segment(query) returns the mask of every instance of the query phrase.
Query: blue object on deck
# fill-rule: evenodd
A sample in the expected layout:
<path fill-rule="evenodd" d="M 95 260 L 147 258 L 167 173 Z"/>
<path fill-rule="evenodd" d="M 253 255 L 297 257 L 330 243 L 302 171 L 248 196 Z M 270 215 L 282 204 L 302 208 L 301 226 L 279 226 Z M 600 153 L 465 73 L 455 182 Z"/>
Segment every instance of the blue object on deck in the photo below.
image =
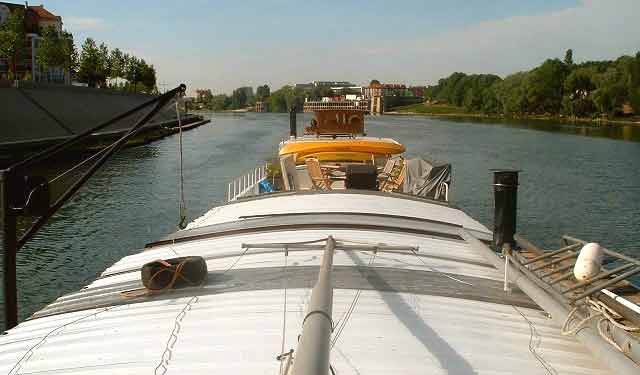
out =
<path fill-rule="evenodd" d="M 276 191 L 271 183 L 271 182 L 265 179 L 259 182 L 259 192 L 262 193 L 270 193 Z"/>

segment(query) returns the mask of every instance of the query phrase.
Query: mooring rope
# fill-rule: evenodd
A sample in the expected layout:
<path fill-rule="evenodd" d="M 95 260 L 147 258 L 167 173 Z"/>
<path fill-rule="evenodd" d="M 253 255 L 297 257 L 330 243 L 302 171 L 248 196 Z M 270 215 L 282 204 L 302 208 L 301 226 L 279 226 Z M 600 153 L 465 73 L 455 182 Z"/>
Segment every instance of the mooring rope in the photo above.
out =
<path fill-rule="evenodd" d="M 547 372 L 550 375 L 555 375 L 558 373 L 552 365 L 544 359 L 542 355 L 536 350 L 540 345 L 542 339 L 535 326 L 533 322 L 524 315 L 515 305 L 511 305 L 514 310 L 519 313 L 529 326 L 530 332 L 529 345 L 529 350 L 531 353 Z"/>
<path fill-rule="evenodd" d="M 356 306 L 362 292 L 362 289 L 358 289 L 355 296 L 347 310 L 339 320 L 338 326 L 336 330 L 335 329 L 335 334 L 330 346 L 331 350 L 335 345 L 349 320 Z M 378 253 L 374 252 L 369 261 L 367 267 L 372 267 L 377 254 Z"/>
<path fill-rule="evenodd" d="M 87 315 L 83 315 L 83 316 L 58 326 L 44 335 L 37 343 L 30 347 L 12 368 L 8 374 L 13 375 L 17 374 L 23 365 L 32 357 L 36 350 L 43 346 L 48 338 L 58 333 L 63 330 L 67 327 L 91 317 L 95 317 L 98 315 L 111 310 L 120 306 L 110 306 L 101 309 L 98 311 L 94 311 Z"/>
<path fill-rule="evenodd" d="M 183 157 L 183 137 L 181 117 L 180 112 L 179 106 L 179 102 L 177 99 L 175 103 L 177 121 L 179 130 L 179 145 L 178 149 L 179 163 L 179 188 L 180 192 L 179 209 L 179 223 L 178 225 L 180 229 L 184 229 L 186 226 L 186 207 L 184 189 Z"/>
<path fill-rule="evenodd" d="M 433 272 L 439 273 L 443 276 L 459 283 L 471 286 L 473 286 L 473 284 L 459 279 L 449 275 L 430 266 L 422 259 L 420 257 L 416 251 L 412 249 L 412 252 L 419 261 L 428 269 Z"/>
<path fill-rule="evenodd" d="M 103 154 L 115 145 L 115 142 L 97 152 L 91 156 L 75 165 L 69 169 L 65 171 L 48 181 L 49 185 L 53 183 L 59 179 L 74 171 L 83 165 Z"/>
<path fill-rule="evenodd" d="M 599 318 L 596 325 L 599 335 L 606 341 L 620 352 L 625 353 L 625 350 L 608 334 L 602 324 L 608 322 L 612 325 L 628 332 L 636 332 L 640 331 L 640 327 L 629 326 L 619 322 L 622 318 L 617 312 L 602 302 L 588 297 L 586 299 L 586 317 L 578 322 L 573 328 L 568 328 L 576 318 L 576 314 L 581 306 L 574 307 L 569 313 L 561 329 L 561 334 L 566 336 L 575 335 L 586 326 L 592 319 Z M 589 309 L 593 310 L 593 313 L 590 313 Z"/>

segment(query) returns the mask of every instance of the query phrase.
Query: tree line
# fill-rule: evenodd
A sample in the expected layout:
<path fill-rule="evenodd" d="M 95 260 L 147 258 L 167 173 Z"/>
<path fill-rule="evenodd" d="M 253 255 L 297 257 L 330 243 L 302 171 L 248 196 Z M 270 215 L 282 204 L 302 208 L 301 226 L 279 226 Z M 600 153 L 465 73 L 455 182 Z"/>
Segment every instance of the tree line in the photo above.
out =
<path fill-rule="evenodd" d="M 503 79 L 497 75 L 487 74 L 468 74 L 456 72 L 445 78 L 439 80 L 437 85 L 426 87 L 425 98 L 431 101 L 439 101 L 462 107 L 471 112 L 481 112 L 493 115 L 518 116 L 535 115 L 561 115 L 573 117 L 613 117 L 621 114 L 625 104 L 630 105 L 636 112 L 640 112 L 640 51 L 634 56 L 622 56 L 615 60 L 599 61 L 589 61 L 578 64 L 573 63 L 573 51 L 567 49 L 564 60 L 550 58 L 534 69 L 509 75 Z"/>
<path fill-rule="evenodd" d="M 231 95 L 221 94 L 213 96 L 210 89 L 202 90 L 197 90 L 197 96 L 196 100 L 205 108 L 215 111 L 219 111 L 240 109 L 254 106 L 258 101 L 262 102 L 267 111 L 272 112 L 287 112 L 294 106 L 301 112 L 305 99 L 314 100 L 318 100 L 326 96 L 330 96 L 334 94 L 332 90 L 328 87 L 315 87 L 310 90 L 296 89 L 294 86 L 286 85 L 275 91 L 271 92 L 269 85 L 265 84 L 257 87 L 254 95 L 252 87 L 241 87 L 234 90 Z"/>
<path fill-rule="evenodd" d="M 104 42 L 99 44 L 91 38 L 86 39 L 79 52 L 75 45 L 72 33 L 65 30 L 58 32 L 54 27 L 48 27 L 41 30 L 39 44 L 37 50 L 37 62 L 45 71 L 53 67 L 59 67 L 78 81 L 86 84 L 91 87 L 106 87 L 129 91 L 150 92 L 157 92 L 156 83 L 156 72 L 154 67 L 142 59 L 117 49 L 110 50 Z M 16 10 L 10 16 L 4 24 L 0 25 L 0 58 L 5 58 L 9 60 L 9 70 L 6 79 L 23 79 L 28 80 L 32 78 L 28 72 L 25 77 L 15 77 L 17 63 L 28 52 L 24 49 L 26 38 L 24 11 Z M 44 81 L 48 78 L 45 74 Z"/>
<path fill-rule="evenodd" d="M 154 66 L 149 64 L 143 59 L 124 52 L 117 48 L 111 50 L 103 43 L 98 44 L 91 38 L 87 38 L 83 44 L 79 59 L 76 77 L 79 82 L 85 82 L 91 87 L 106 87 L 128 91 L 144 92 L 153 93 L 157 92 L 156 81 L 156 72 Z"/>

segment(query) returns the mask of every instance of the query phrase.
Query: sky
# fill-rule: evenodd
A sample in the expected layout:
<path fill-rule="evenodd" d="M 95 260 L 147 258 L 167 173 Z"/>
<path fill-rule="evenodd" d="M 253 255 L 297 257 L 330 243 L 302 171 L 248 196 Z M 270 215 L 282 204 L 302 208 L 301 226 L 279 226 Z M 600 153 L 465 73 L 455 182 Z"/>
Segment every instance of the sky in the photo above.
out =
<path fill-rule="evenodd" d="M 624 54 L 634 54 L 640 50 L 640 0 L 422 0 L 316 1 L 286 0 L 238 1 L 100 0 L 48 0 L 43 5 L 52 12 L 63 17 L 64 27 L 73 33 L 78 44 L 90 37 L 143 58 L 156 67 L 159 89 L 168 89 L 185 82 L 191 93 L 200 88 L 210 88 L 215 94 L 229 93 L 236 87 L 269 84 L 273 90 L 285 85 L 319 80 L 348 81 L 365 85 L 374 78 L 382 82 L 428 85 L 456 71 L 505 75 L 535 67 L 548 58 L 563 57 L 566 49 L 573 48 L 575 62 L 599 59 L 614 59 Z"/>

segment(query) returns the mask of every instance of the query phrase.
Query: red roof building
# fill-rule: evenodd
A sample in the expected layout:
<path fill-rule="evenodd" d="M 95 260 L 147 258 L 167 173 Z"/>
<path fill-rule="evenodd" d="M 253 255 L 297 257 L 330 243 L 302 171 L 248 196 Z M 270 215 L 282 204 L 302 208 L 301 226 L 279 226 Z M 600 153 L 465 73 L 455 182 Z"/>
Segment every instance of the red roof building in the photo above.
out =
<path fill-rule="evenodd" d="M 42 29 L 49 27 L 54 27 L 58 32 L 62 32 L 62 17 L 55 15 L 46 9 L 45 9 L 43 5 L 37 6 L 28 6 L 28 10 L 32 12 L 37 15 L 38 26 Z"/>
<path fill-rule="evenodd" d="M 14 79 L 31 79 L 35 81 L 43 80 L 58 82 L 68 82 L 70 78 L 62 68 L 51 67 L 45 73 L 39 68 L 36 60 L 37 56 L 38 41 L 42 30 L 48 27 L 52 27 L 59 32 L 62 32 L 62 17 L 57 16 L 49 11 L 42 5 L 34 6 L 11 3 L 0 2 L 0 24 L 6 22 L 7 18 L 19 11 L 24 12 L 24 23 L 26 34 L 24 48 L 16 53 L 12 61 L 9 59 L 0 59 L 0 78 L 8 78 L 12 75 Z M 12 74 L 8 74 L 11 70 Z"/>

